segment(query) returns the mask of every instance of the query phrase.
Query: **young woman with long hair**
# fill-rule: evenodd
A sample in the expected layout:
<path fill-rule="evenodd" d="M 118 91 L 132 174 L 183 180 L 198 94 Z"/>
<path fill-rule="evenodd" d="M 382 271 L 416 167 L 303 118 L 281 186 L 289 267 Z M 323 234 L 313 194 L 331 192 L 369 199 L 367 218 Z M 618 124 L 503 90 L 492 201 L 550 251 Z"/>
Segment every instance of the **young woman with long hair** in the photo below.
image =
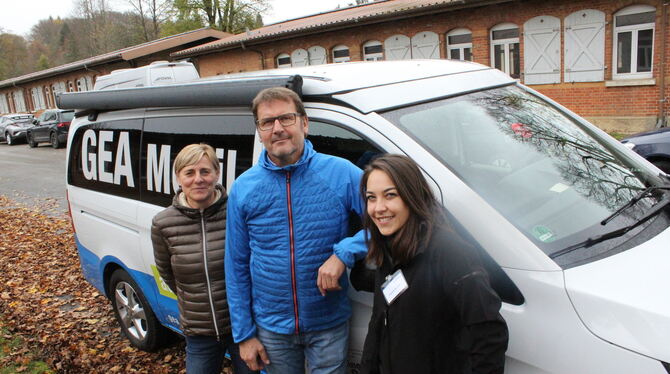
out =
<path fill-rule="evenodd" d="M 501 301 L 491 286 L 476 249 L 462 239 L 448 224 L 441 204 L 437 201 L 415 162 L 402 155 L 384 155 L 374 160 L 366 167 L 361 183 L 361 192 L 367 207 L 362 223 L 368 234 L 367 241 L 369 250 L 367 260 L 376 265 L 373 311 L 364 348 L 361 373 L 441 373 L 503 373 L 508 337 L 506 324 L 500 313 Z"/>

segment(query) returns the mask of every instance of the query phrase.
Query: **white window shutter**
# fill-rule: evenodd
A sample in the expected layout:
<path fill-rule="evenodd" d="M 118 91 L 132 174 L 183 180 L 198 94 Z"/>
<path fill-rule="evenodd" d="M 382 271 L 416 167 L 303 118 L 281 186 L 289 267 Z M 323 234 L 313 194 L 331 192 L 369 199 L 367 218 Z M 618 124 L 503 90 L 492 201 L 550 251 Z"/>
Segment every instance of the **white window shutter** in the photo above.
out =
<path fill-rule="evenodd" d="M 524 84 L 539 84 L 560 83 L 560 63 L 561 59 L 560 36 L 560 19 L 550 16 L 538 16 L 527 21 L 524 25 Z"/>
<path fill-rule="evenodd" d="M 15 101 L 17 112 L 25 112 L 26 108 L 24 96 L 22 91 L 21 90 L 17 90 L 16 92 L 15 90 Z"/>
<path fill-rule="evenodd" d="M 293 67 L 308 66 L 309 64 L 309 56 L 307 51 L 303 49 L 296 49 L 298 50 L 294 50 L 291 54 L 291 63 Z"/>
<path fill-rule="evenodd" d="M 565 22 L 565 61 L 564 65 L 565 69 L 565 82 L 591 82 L 604 80 L 604 54 L 605 34 L 605 13 L 597 10 L 589 10 L 580 11 L 573 13 L 566 17 Z"/>
<path fill-rule="evenodd" d="M 326 64 L 326 49 L 320 46 L 313 46 L 308 49 L 309 61 L 309 65 L 315 65 Z"/>
<path fill-rule="evenodd" d="M 413 59 L 440 59 L 439 42 L 439 36 L 433 32 L 420 32 L 412 37 L 411 44 L 412 51 L 411 55 Z"/>
<path fill-rule="evenodd" d="M 411 53 L 410 49 L 411 45 L 410 38 L 404 35 L 397 34 L 397 35 L 392 36 L 385 40 L 384 45 L 386 60 L 407 60 L 411 59 Z"/>

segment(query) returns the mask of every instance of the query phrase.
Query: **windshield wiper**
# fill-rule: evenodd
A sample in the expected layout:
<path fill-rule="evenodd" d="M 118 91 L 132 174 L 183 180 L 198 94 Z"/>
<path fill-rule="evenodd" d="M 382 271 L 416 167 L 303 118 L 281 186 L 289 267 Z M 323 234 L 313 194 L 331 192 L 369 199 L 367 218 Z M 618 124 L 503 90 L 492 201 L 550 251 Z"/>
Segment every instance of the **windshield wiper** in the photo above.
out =
<path fill-rule="evenodd" d="M 670 202 L 670 195 L 665 197 L 649 209 L 646 213 L 631 224 L 601 235 L 590 237 L 584 241 L 572 245 L 549 255 L 549 257 L 553 259 L 583 247 L 589 247 L 595 244 L 617 237 L 621 236 L 646 222 L 667 206 Z M 670 190 L 670 186 L 649 187 L 648 189 L 663 189 Z M 647 188 L 635 197 L 641 196 L 638 201 L 645 196 L 641 194 L 647 190 Z M 627 203 L 632 206 L 635 202 L 631 203 Z M 625 206 L 621 208 L 625 209 Z"/>
<path fill-rule="evenodd" d="M 646 188 L 639 193 L 628 202 L 603 220 L 601 221 L 601 225 L 605 225 L 619 215 L 625 210 L 631 207 L 641 200 L 646 197 L 652 192 L 656 190 L 670 190 L 670 186 L 664 186 L 651 186 Z"/>

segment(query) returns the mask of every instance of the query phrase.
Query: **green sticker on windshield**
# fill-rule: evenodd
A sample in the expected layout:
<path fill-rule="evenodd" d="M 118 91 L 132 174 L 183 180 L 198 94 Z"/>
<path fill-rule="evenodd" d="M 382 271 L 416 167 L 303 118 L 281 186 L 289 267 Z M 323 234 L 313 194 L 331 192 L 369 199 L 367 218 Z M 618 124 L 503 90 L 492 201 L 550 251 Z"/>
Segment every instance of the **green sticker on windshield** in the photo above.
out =
<path fill-rule="evenodd" d="M 553 232 L 548 228 L 544 226 L 538 225 L 539 226 L 535 226 L 532 230 L 533 235 L 539 240 L 543 242 L 550 242 L 556 239 Z"/>

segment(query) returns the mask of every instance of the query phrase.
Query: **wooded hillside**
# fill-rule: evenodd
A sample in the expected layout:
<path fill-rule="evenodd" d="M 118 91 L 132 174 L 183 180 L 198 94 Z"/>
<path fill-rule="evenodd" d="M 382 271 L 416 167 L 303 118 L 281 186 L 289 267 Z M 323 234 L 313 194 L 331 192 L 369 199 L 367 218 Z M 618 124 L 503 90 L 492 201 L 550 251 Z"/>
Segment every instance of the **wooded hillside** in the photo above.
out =
<path fill-rule="evenodd" d="M 37 20 L 28 35 L 24 36 L 8 33 L 0 28 L 0 81 L 6 79 L 45 69 L 164 37 L 204 27 L 210 27 L 230 33 L 237 33 L 262 26 L 262 17 L 269 9 L 269 0 L 115 0 L 125 4 L 127 11 L 120 11 L 111 6 L 110 0 L 73 0 L 75 12 L 68 18 L 52 18 Z"/>

